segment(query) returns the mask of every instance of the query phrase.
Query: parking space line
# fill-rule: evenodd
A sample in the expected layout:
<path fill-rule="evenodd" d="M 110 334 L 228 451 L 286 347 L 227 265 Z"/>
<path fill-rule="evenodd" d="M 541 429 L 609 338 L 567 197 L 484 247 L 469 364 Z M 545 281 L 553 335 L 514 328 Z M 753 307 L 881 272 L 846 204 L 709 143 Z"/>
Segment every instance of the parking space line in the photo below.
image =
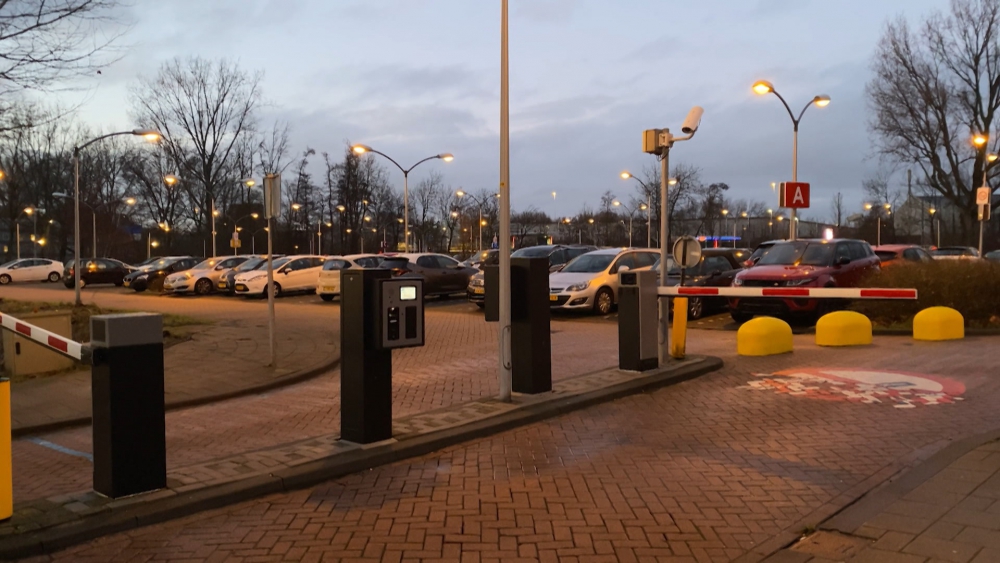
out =
<path fill-rule="evenodd" d="M 77 451 L 48 441 L 40 438 L 28 438 L 27 441 L 65 454 L 86 459 L 91 462 L 93 462 L 93 455 L 89 453 Z"/>

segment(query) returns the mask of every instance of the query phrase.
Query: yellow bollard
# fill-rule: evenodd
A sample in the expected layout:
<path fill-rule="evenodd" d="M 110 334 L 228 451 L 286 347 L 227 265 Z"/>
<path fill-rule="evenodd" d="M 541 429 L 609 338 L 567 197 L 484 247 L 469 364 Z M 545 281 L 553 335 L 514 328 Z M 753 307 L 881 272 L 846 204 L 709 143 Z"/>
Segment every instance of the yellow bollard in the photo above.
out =
<path fill-rule="evenodd" d="M 793 337 L 791 328 L 786 322 L 776 318 L 768 317 L 757 317 L 744 323 L 739 329 L 737 335 L 737 350 L 739 356 L 765 356 L 793 352 Z"/>
<path fill-rule="evenodd" d="M 821 317 L 816 324 L 815 337 L 815 343 L 819 346 L 837 347 L 842 346 L 856 346 L 869 345 L 873 342 L 871 321 L 863 314 L 851 311 L 835 311 Z"/>
<path fill-rule="evenodd" d="M 13 514 L 11 429 L 10 388 L 10 380 L 6 378 L 0 378 L 0 520 L 5 520 L 11 518 Z"/>
<path fill-rule="evenodd" d="M 936 306 L 924 309 L 915 316 L 913 322 L 913 339 L 924 341 L 938 341 L 964 339 L 964 318 L 957 310 L 947 307 Z"/>
<path fill-rule="evenodd" d="M 673 321 L 672 330 L 673 336 L 671 341 L 670 352 L 671 357 L 675 359 L 684 359 L 686 348 L 686 335 L 688 311 L 688 298 L 684 297 L 675 297 L 674 302 Z"/>

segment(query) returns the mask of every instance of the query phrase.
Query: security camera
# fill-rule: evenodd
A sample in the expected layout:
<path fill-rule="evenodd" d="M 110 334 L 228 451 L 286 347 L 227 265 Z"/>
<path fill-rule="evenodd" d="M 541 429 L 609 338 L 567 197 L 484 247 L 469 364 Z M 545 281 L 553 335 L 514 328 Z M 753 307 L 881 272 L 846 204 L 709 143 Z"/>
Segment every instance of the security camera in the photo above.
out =
<path fill-rule="evenodd" d="M 703 112 L 703 108 L 699 106 L 694 106 L 689 112 L 683 123 L 681 130 L 685 134 L 693 135 L 698 129 Z"/>

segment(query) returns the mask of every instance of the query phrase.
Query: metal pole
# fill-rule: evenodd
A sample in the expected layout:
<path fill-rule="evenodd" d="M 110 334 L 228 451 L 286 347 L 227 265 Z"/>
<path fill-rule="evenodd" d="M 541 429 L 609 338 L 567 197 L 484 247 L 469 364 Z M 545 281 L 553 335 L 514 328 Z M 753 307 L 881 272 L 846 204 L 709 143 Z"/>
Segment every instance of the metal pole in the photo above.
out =
<path fill-rule="evenodd" d="M 404 170 L 404 246 L 404 253 L 409 253 L 409 225 L 408 218 L 409 220 L 408 203 L 408 171 Z M 363 253 L 363 238 L 364 234 L 362 230 L 361 236 L 362 240 L 362 248 L 361 252 Z"/>
<path fill-rule="evenodd" d="M 73 157 L 74 165 L 74 265 L 75 306 L 82 306 L 80 285 L 81 269 L 80 246 L 80 207 L 79 184 L 79 148 L 74 148 L 74 153 Z"/>
<path fill-rule="evenodd" d="M 661 181 L 660 192 L 661 200 L 660 211 L 661 215 L 660 222 L 660 266 L 659 287 L 666 287 L 668 276 L 668 255 L 669 251 L 668 222 L 668 196 L 669 146 L 663 149 L 661 157 Z M 669 300 L 661 297 L 658 301 L 659 313 L 658 323 L 659 365 L 664 366 L 669 360 L 670 356 L 668 344 L 669 316 Z"/>
<path fill-rule="evenodd" d="M 15 227 L 16 233 L 15 237 L 16 243 L 15 242 L 16 250 L 16 257 L 19 261 L 21 257 L 20 254 L 20 240 L 19 227 L 19 223 L 16 222 Z"/>
<path fill-rule="evenodd" d="M 92 247 L 93 253 L 93 257 L 97 258 L 98 255 L 97 250 L 97 240 L 96 217 L 96 210 L 92 209 L 91 208 L 93 220 L 92 222 L 93 232 L 93 249 Z"/>
<path fill-rule="evenodd" d="M 797 182 L 797 150 L 798 128 L 798 122 L 794 122 L 793 135 L 792 175 L 792 182 Z M 797 211 L 794 207 L 790 209 L 790 241 L 796 241 L 796 221 Z"/>
<path fill-rule="evenodd" d="M 880 214 L 878 214 L 877 219 L 877 246 L 881 246 L 881 218 Z"/>
<path fill-rule="evenodd" d="M 151 232 L 147 234 L 147 259 L 148 261 L 151 257 Z"/>
<path fill-rule="evenodd" d="M 478 251 L 482 252 L 482 222 L 483 224 L 482 215 L 482 208 L 480 203 L 479 208 L 479 230 L 478 237 L 479 235 L 478 247 Z"/>
<path fill-rule="evenodd" d="M 511 322 L 510 230 L 509 139 L 509 95 L 508 20 L 508 0 L 501 0 L 501 72 L 500 113 L 500 190 L 499 262 L 499 400 L 506 402 L 511 400 L 512 378 L 509 345 Z"/>
<path fill-rule="evenodd" d="M 978 247 L 979 257 L 983 257 L 983 247 L 984 225 L 985 221 L 980 220 L 979 233 L 979 243 Z"/>
<path fill-rule="evenodd" d="M 937 225 L 937 247 L 941 247 L 941 234 L 940 219 L 936 219 Z"/>
<path fill-rule="evenodd" d="M 33 223 L 32 252 L 33 258 L 37 258 L 38 239 L 37 232 L 37 207 L 35 207 L 35 211 L 32 215 L 33 219 Z"/>
<path fill-rule="evenodd" d="M 646 248 L 652 248 L 651 241 L 651 198 L 649 193 L 647 193 L 647 243 Z"/>
<path fill-rule="evenodd" d="M 268 316 L 269 342 L 270 359 L 268 366 L 276 369 L 276 328 L 274 304 L 274 291 L 273 286 L 274 282 L 273 259 L 272 219 L 269 215 L 267 218 L 268 248 L 267 265 L 267 282 Z"/>
<path fill-rule="evenodd" d="M 633 219 L 632 214 L 630 214 L 629 219 L 629 247 L 631 248 L 633 245 L 632 231 L 633 225 Z"/>
<path fill-rule="evenodd" d="M 217 256 L 216 242 L 216 238 L 215 213 L 214 198 L 212 198 L 211 203 L 211 227 L 213 243 L 212 248 L 213 248 L 212 255 L 213 258 Z"/>

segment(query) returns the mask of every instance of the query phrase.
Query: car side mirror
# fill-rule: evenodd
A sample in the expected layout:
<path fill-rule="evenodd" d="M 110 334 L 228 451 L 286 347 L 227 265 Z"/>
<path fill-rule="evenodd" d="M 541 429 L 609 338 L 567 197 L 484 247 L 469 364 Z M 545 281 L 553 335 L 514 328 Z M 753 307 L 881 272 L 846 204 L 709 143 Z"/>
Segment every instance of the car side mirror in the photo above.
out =
<path fill-rule="evenodd" d="M 849 265 L 851 261 L 851 259 L 847 257 L 842 257 L 836 260 L 836 266 L 840 266 Z"/>
<path fill-rule="evenodd" d="M 620 273 L 625 272 L 630 270 L 629 266 L 625 265 L 622 265 L 617 268 L 617 272 L 615 273 Z"/>
<path fill-rule="evenodd" d="M 723 272 L 721 271 L 723 270 L 713 270 L 709 275 L 710 277 L 714 277 L 721 276 Z"/>

